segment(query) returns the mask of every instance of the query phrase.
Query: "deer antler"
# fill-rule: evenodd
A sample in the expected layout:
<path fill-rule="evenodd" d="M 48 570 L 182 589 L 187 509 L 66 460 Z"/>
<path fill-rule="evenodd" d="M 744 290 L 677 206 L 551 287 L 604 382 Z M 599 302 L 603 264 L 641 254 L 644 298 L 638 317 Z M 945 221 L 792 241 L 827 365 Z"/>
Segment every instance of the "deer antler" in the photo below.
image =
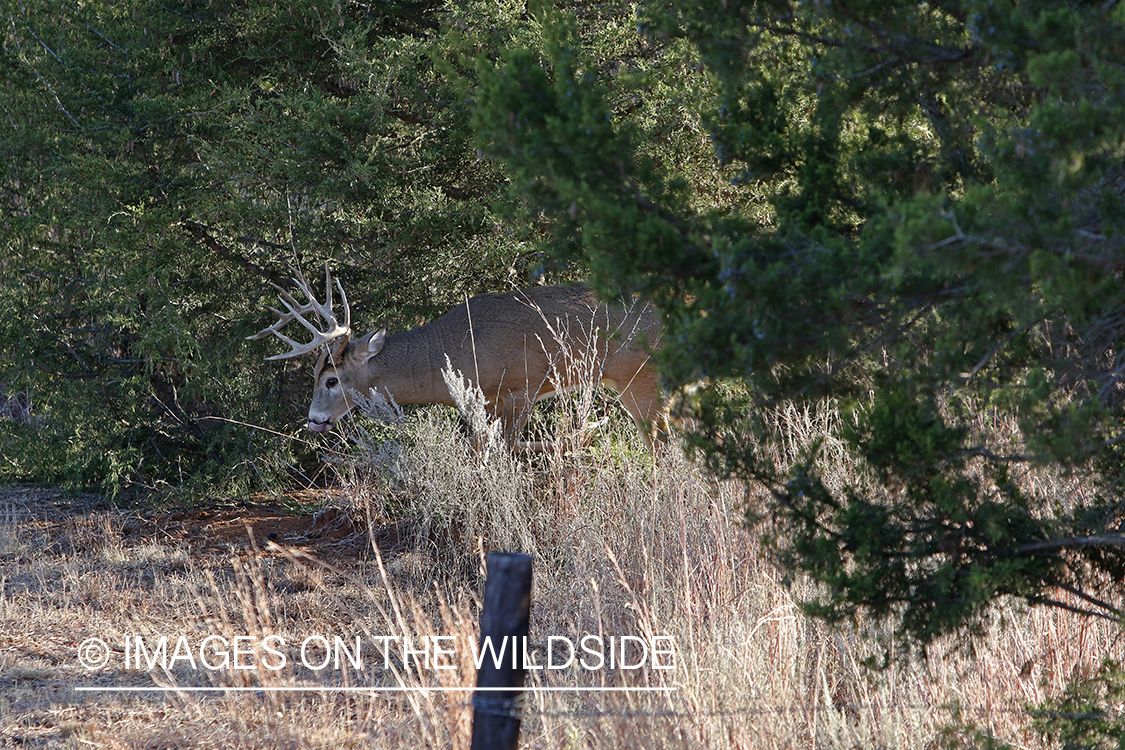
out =
<path fill-rule="evenodd" d="M 265 358 L 269 360 L 279 360 L 300 356 L 336 339 L 350 336 L 350 309 L 342 286 L 337 279 L 336 283 L 344 308 L 344 324 L 340 326 L 332 309 L 333 305 L 332 279 L 326 262 L 326 301 L 323 305 L 318 302 L 309 284 L 298 269 L 293 280 L 309 302 L 304 305 L 299 304 L 288 292 L 276 284 L 269 283 L 280 292 L 280 297 L 288 312 L 283 312 L 272 307 L 267 308 L 280 318 L 276 323 L 246 338 L 252 340 L 263 338 L 271 334 L 276 336 L 291 347 L 291 351 Z M 296 319 L 314 335 L 313 341 L 302 345 L 281 333 L 279 329 Z M 308 321 L 303 315 L 314 312 L 327 324 L 323 331 Z"/>

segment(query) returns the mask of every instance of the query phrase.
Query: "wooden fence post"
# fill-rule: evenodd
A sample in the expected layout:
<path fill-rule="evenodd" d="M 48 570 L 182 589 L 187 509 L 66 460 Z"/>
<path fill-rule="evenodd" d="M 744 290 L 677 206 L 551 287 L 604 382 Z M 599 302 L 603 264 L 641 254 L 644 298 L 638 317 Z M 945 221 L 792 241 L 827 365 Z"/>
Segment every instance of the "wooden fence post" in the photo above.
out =
<path fill-rule="evenodd" d="M 532 558 L 525 554 L 491 553 L 487 557 L 487 576 L 480 620 L 482 662 L 477 675 L 477 688 L 513 688 L 509 690 L 476 691 L 473 700 L 474 711 L 471 750 L 517 750 L 520 728 L 526 655 L 524 651 L 529 628 Z M 500 655 L 503 646 L 503 658 L 498 665 L 492 655 Z M 486 647 L 487 639 L 491 640 L 491 648 Z"/>

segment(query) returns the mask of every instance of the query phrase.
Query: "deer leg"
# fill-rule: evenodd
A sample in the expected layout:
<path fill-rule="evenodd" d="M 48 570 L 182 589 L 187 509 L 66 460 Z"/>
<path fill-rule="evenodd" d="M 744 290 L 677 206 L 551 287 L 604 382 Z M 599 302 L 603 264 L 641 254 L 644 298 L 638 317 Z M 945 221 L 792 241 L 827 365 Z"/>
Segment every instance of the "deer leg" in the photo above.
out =
<path fill-rule="evenodd" d="M 657 372 L 647 363 L 623 387 L 619 387 L 619 401 L 633 419 L 649 450 L 654 451 L 654 440 L 664 444 L 667 438 L 667 421 L 661 396 Z M 614 382 L 615 386 L 622 386 Z"/>
<path fill-rule="evenodd" d="M 553 449 L 555 443 L 551 441 L 523 441 L 520 437 L 527 422 L 533 402 L 525 392 L 513 392 L 500 398 L 497 406 L 503 421 L 504 437 L 511 451 L 516 454 L 539 452 L 545 452 Z"/>

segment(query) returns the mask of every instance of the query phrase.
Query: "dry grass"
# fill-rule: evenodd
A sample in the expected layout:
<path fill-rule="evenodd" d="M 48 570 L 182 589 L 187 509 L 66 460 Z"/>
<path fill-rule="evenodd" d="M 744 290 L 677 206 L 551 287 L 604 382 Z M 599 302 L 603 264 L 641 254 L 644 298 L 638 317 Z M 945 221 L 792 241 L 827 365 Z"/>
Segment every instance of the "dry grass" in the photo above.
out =
<path fill-rule="evenodd" d="M 953 707 L 1018 747 L 1041 747 L 1026 731 L 1022 706 L 1055 694 L 1069 678 L 1092 671 L 1104 655 L 1122 653 L 1121 629 L 1057 611 L 1024 609 L 1001 601 L 985 634 L 956 649 L 952 642 L 938 644 L 921 660 L 873 674 L 859 663 L 878 653 L 872 625 L 834 632 L 800 614 L 798 603 L 812 591 L 800 582 L 786 587 L 764 560 L 755 537 L 736 524 L 742 504 L 760 502 L 746 486 L 712 481 L 670 449 L 653 465 L 630 424 L 588 432 L 590 401 L 578 396 L 542 424 L 570 426 L 569 451 L 518 459 L 496 449 L 483 451 L 442 411 L 421 411 L 407 418 L 390 406 L 369 405 L 397 423 L 362 427 L 339 467 L 345 505 L 377 530 L 395 521 L 395 539 L 364 555 L 322 554 L 323 550 L 255 537 L 222 552 L 184 541 L 121 512 L 14 490 L 0 498 L 0 743 L 25 747 L 222 748 L 291 747 L 468 747 L 471 716 L 469 692 L 77 694 L 75 685 L 116 685 L 313 687 L 392 686 L 460 688 L 474 683 L 472 655 L 483 552 L 502 548 L 527 550 L 536 560 L 531 633 L 540 644 L 549 636 L 672 636 L 677 652 L 674 672 L 576 669 L 533 674 L 529 684 L 543 686 L 665 685 L 676 689 L 666 693 L 534 693 L 523 722 L 522 748 L 935 748 Z M 118 653 L 106 668 L 88 673 L 76 661 L 77 645 L 90 636 L 120 645 L 129 634 L 184 636 L 194 644 L 207 635 L 277 637 L 292 645 L 313 634 L 351 638 L 453 636 L 457 654 L 449 671 L 369 657 L 362 667 L 313 671 L 303 667 L 200 670 L 181 661 L 168 670 L 124 671 Z M 790 411 L 775 415 L 794 453 L 825 432 L 833 414 Z M 821 454 L 842 482 L 856 479 L 830 441 Z M 1037 475 L 1026 482 L 1054 492 L 1062 480 Z"/>

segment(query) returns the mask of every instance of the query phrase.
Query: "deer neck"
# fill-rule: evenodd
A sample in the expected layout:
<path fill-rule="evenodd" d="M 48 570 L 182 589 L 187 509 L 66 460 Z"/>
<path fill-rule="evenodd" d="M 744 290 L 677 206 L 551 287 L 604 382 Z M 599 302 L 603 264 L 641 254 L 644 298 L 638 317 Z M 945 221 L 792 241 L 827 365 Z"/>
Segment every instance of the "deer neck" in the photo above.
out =
<path fill-rule="evenodd" d="M 368 388 L 374 389 L 385 398 L 389 393 L 398 404 L 438 403 L 453 405 L 440 371 L 446 367 L 442 345 L 424 326 L 407 332 L 389 335 L 386 340 L 382 351 L 367 362 Z"/>

